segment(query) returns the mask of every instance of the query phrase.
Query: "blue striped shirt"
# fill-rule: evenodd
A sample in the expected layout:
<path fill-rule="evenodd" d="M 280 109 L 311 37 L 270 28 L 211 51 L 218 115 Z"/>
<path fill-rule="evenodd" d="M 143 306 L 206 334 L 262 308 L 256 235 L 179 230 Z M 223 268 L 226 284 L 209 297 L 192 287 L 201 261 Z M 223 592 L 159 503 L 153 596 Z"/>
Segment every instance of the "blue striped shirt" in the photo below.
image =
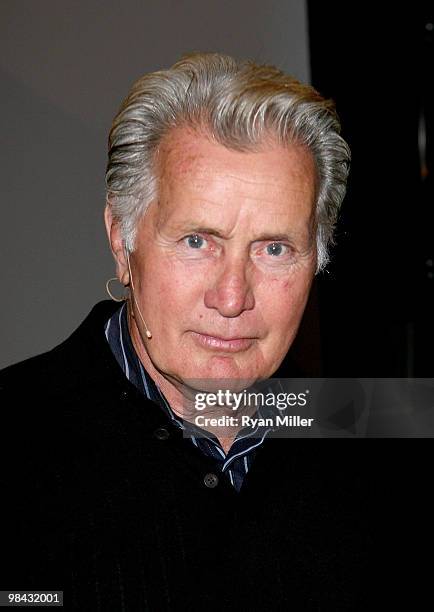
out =
<path fill-rule="evenodd" d="M 175 414 L 160 389 L 143 366 L 134 348 L 128 326 L 126 302 L 112 316 L 105 324 L 105 333 L 107 340 L 114 355 L 129 381 L 133 384 L 149 399 L 155 402 L 165 413 L 174 425 L 186 431 L 193 444 L 201 450 L 205 455 L 214 459 L 216 463 L 217 470 L 225 475 L 236 490 L 240 491 L 244 479 L 252 464 L 256 451 L 272 428 L 263 426 L 241 430 L 236 437 L 227 454 L 226 454 L 217 438 L 212 434 L 197 427 L 190 427 L 186 428 L 182 418 Z"/>

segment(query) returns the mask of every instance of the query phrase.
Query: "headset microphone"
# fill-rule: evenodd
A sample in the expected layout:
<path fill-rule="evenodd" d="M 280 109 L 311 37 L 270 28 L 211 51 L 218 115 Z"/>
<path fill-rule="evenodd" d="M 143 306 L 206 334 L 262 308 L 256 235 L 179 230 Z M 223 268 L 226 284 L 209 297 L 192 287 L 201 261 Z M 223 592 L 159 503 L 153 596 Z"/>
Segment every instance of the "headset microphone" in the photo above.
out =
<path fill-rule="evenodd" d="M 125 246 L 125 251 L 127 259 L 129 272 L 130 276 L 131 286 L 134 302 L 138 311 L 146 331 L 146 335 L 148 339 L 152 338 L 152 335 L 147 326 L 145 322 L 139 307 L 135 296 L 135 292 L 132 274 L 130 265 L 129 256 L 129 251 Z"/>

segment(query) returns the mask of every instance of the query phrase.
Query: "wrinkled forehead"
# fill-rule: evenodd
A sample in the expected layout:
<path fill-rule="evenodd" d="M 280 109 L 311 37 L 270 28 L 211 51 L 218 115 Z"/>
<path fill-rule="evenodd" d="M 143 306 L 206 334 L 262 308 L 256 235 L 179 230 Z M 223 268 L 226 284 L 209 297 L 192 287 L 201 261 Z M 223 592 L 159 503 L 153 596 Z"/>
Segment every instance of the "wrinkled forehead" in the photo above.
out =
<path fill-rule="evenodd" d="M 314 217 L 314 203 L 316 199 L 316 170 L 313 158 L 309 151 L 299 146 L 283 147 L 274 143 L 268 143 L 255 151 L 242 152 L 227 148 L 215 142 L 209 136 L 183 129 L 174 131 L 163 141 L 159 153 L 159 195 L 160 221 L 167 217 L 182 217 L 189 216 L 217 220 L 228 216 L 229 225 L 231 215 L 238 214 L 237 207 L 242 207 L 244 212 L 259 214 L 258 223 L 264 222 L 266 218 L 276 218 L 278 222 L 287 220 L 289 224 L 312 225 Z"/>
<path fill-rule="evenodd" d="M 269 154 L 274 151 L 282 160 L 286 158 L 292 172 L 296 172 L 302 166 L 305 171 L 307 165 L 311 167 L 315 186 L 317 182 L 317 174 L 315 162 L 313 156 L 306 146 L 299 143 L 289 144 L 285 146 L 281 145 L 271 133 L 267 135 L 258 144 L 235 148 L 225 146 L 214 139 L 208 130 L 184 126 L 171 129 L 162 139 L 158 148 L 157 159 L 157 168 L 162 179 L 173 175 L 182 180 L 185 176 L 189 177 L 192 169 L 208 170 L 211 162 L 213 166 L 220 164 L 229 164 L 235 169 L 247 156 L 258 161 L 256 171 L 262 170 L 264 154 Z M 256 170 L 252 167 L 252 173 Z"/>

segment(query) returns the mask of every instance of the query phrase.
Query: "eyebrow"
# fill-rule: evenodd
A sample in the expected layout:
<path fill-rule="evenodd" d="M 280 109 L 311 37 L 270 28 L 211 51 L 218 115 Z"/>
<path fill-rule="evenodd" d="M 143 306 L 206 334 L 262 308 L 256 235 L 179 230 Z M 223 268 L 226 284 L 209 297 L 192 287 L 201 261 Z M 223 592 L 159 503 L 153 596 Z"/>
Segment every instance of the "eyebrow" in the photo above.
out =
<path fill-rule="evenodd" d="M 256 237 L 254 241 L 280 241 L 285 240 L 291 242 L 295 237 L 289 233 L 288 234 L 282 233 L 263 233 Z M 222 239 L 227 239 L 227 237 L 215 228 L 205 227 L 195 227 L 189 231 L 193 233 L 202 233 L 212 235 L 218 237 Z"/>

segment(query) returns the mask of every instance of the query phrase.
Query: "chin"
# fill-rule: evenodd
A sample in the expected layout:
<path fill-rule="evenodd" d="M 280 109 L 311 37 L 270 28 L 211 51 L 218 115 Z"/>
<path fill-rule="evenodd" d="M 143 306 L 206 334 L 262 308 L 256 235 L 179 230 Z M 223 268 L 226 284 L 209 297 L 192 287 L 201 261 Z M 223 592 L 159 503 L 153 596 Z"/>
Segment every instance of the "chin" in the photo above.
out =
<path fill-rule="evenodd" d="M 185 383 L 195 389 L 212 392 L 222 388 L 237 391 L 243 390 L 251 385 L 260 378 L 264 377 L 258 371 L 254 364 L 244 363 L 238 363 L 234 357 L 220 356 L 213 356 L 203 363 L 197 364 L 183 373 L 188 375 L 182 377 Z"/>

